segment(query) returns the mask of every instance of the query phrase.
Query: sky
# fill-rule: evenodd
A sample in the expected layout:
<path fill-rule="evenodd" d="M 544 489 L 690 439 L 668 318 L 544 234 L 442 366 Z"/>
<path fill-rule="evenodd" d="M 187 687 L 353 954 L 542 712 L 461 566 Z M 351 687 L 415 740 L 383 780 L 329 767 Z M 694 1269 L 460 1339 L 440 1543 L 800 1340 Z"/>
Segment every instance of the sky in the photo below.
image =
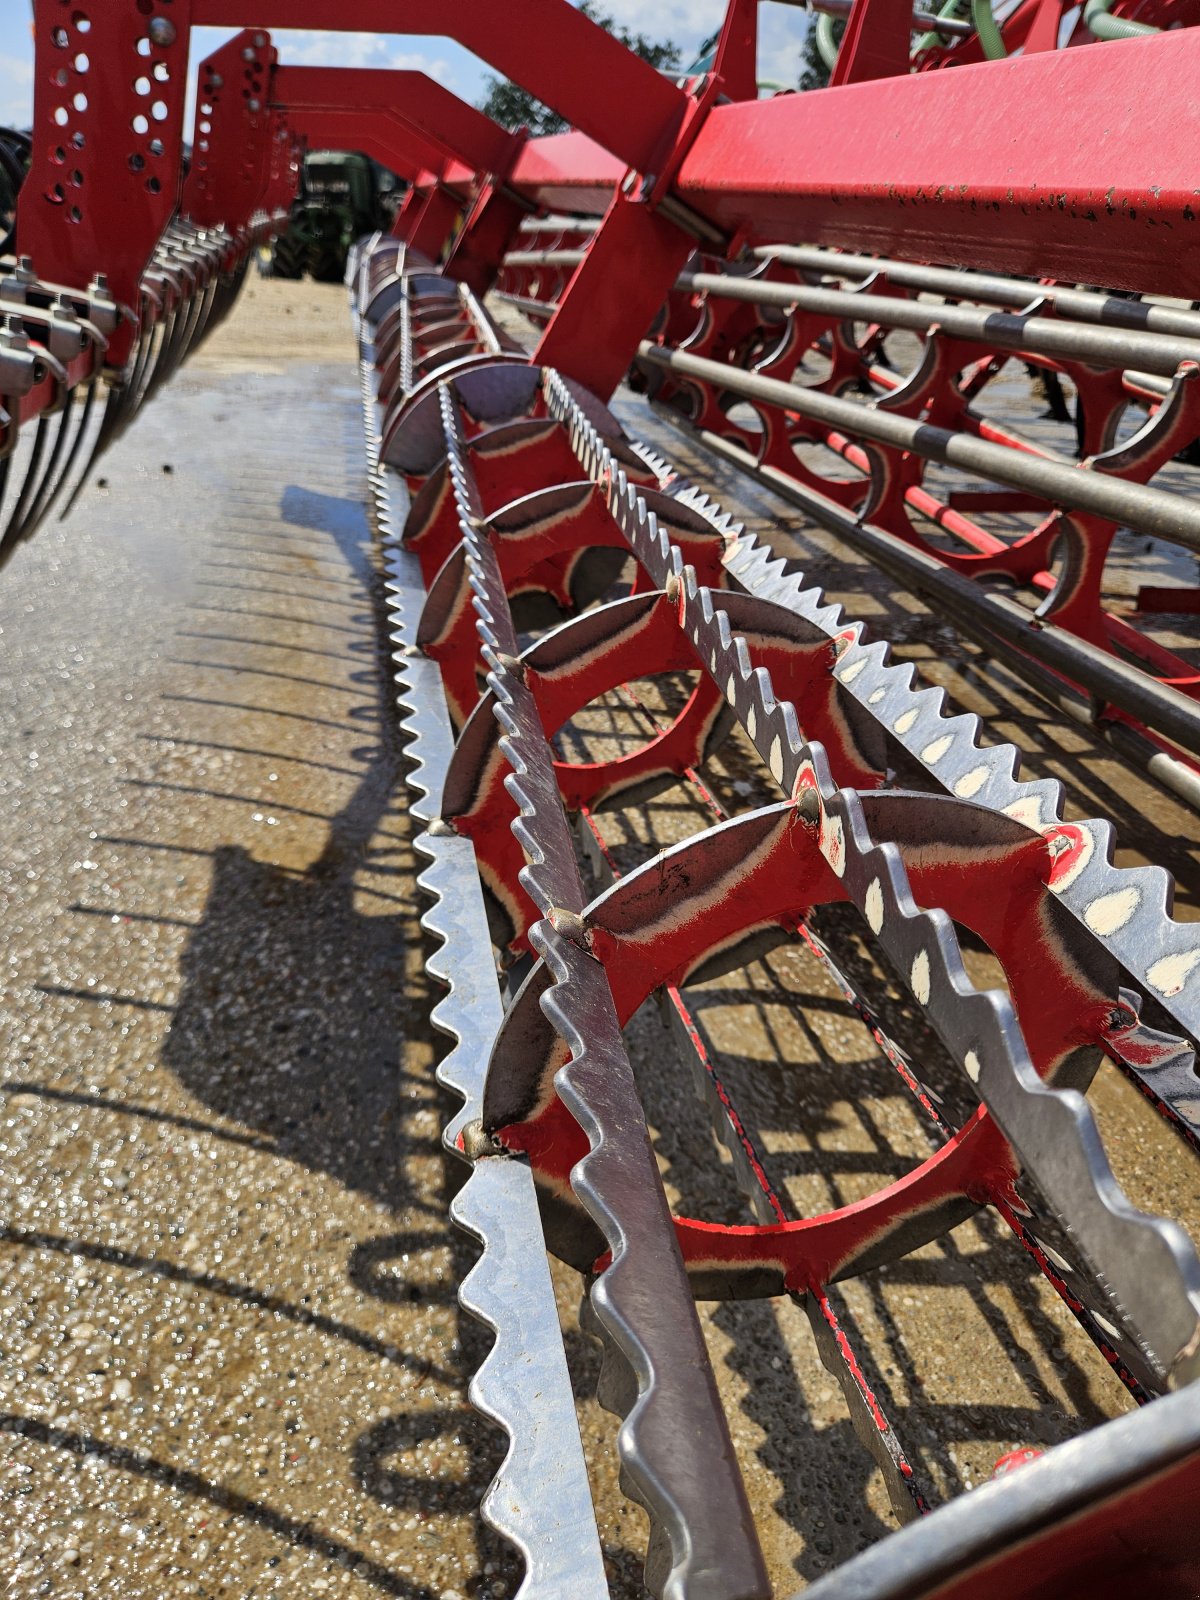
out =
<path fill-rule="evenodd" d="M 361 33 L 330 34 L 293 30 L 272 30 L 283 63 L 402 68 L 426 72 L 461 97 L 475 104 L 486 93 L 487 66 L 448 39 Z M 723 0 L 601 0 L 601 7 L 626 26 L 656 39 L 668 38 L 678 44 L 685 61 L 696 55 L 700 42 L 719 26 L 724 9 Z M 31 0 L 0 0 L 0 125 L 27 127 L 31 119 L 32 91 Z M 797 78 L 803 13 L 787 5 L 762 5 L 759 75 L 791 84 Z M 229 36 L 222 30 L 198 27 L 193 33 L 191 82 L 195 77 L 194 66 Z M 190 93 L 186 127 L 192 125 Z"/>

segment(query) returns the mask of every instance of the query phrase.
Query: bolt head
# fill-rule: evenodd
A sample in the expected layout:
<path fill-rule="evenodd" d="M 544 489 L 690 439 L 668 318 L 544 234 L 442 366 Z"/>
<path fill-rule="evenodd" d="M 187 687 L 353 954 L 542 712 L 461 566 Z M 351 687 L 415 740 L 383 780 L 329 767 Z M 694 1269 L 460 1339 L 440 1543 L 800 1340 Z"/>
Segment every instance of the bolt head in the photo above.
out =
<path fill-rule="evenodd" d="M 811 787 L 805 787 L 800 793 L 797 803 L 799 812 L 803 820 L 810 825 L 814 825 L 819 821 L 821 813 L 821 806 L 820 797 L 816 789 Z"/>
<path fill-rule="evenodd" d="M 148 35 L 152 43 L 161 47 L 168 47 L 174 43 L 177 37 L 177 30 L 175 25 L 168 17 L 155 17 L 150 22 L 148 28 Z"/>

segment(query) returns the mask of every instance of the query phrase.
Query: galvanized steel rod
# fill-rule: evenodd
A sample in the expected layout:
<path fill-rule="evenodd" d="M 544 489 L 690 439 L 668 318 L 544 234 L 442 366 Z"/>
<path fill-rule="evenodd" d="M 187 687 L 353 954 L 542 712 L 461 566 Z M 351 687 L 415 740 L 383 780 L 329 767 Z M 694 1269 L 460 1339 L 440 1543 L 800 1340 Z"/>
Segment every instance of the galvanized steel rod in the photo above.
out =
<path fill-rule="evenodd" d="M 1181 360 L 1200 360 L 1200 313 L 1012 279 L 834 253 L 813 248 L 770 246 L 753 252 L 758 258 L 831 275 L 866 278 L 876 271 L 885 272 L 891 285 L 1005 306 L 1028 304 L 1043 297 L 1068 318 L 980 312 L 965 306 L 928 303 L 806 284 L 791 285 L 716 273 L 683 273 L 674 288 L 782 308 L 798 307 L 818 314 L 874 321 L 923 333 L 936 322 L 953 336 L 1114 368 L 1134 366 L 1169 378 Z M 505 266 L 574 268 L 586 258 L 586 249 L 510 251 Z M 1089 322 L 1095 332 L 1076 325 Z"/>
<path fill-rule="evenodd" d="M 757 260 L 772 261 L 804 271 L 862 279 L 884 272 L 891 284 L 965 299 L 1020 306 L 1042 296 L 1053 298 L 1055 310 L 1077 320 L 1200 339 L 1200 312 L 1081 289 L 1040 284 L 1036 280 L 932 266 L 893 259 L 838 252 L 813 246 L 763 245 L 750 252 Z"/>
<path fill-rule="evenodd" d="M 1200 505 L 1155 488 L 1110 477 L 1087 468 L 1050 461 L 964 434 L 903 418 L 874 407 L 766 377 L 734 366 L 643 341 L 637 355 L 647 364 L 710 383 L 731 394 L 780 408 L 868 440 L 974 473 L 998 483 L 1037 494 L 1055 505 L 1086 511 L 1152 536 L 1165 537 L 1200 553 Z"/>
<path fill-rule="evenodd" d="M 927 333 L 936 325 L 951 337 L 1121 370 L 1133 366 L 1170 378 L 1183 360 L 1200 361 L 1200 326 L 1193 341 L 1137 330 L 1085 326 L 1044 316 L 978 311 L 973 308 L 915 301 L 894 297 L 704 273 L 682 274 L 677 281 L 677 289 L 784 309 L 796 308 L 819 315 L 880 324 L 917 333 Z"/>
<path fill-rule="evenodd" d="M 870 523 L 857 524 L 851 542 L 881 567 L 938 607 L 951 621 L 968 626 L 975 620 L 990 634 L 1029 655 L 1161 733 L 1193 755 L 1200 756 L 1200 703 L 1100 648 L 1049 623 L 1041 623 L 1013 598 L 988 590 Z"/>
<path fill-rule="evenodd" d="M 504 266 L 578 266 L 586 257 L 587 253 L 586 249 L 563 249 L 565 250 L 517 251 L 508 252 L 504 259 Z"/>
<path fill-rule="evenodd" d="M 519 225 L 519 232 L 527 234 L 535 234 L 555 232 L 571 232 L 596 233 L 600 225 L 600 219 L 593 217 L 578 217 L 555 214 L 544 217 L 525 217 Z"/>
<path fill-rule="evenodd" d="M 1070 684 L 1078 685 L 1098 702 L 1112 704 L 1193 754 L 1200 755 L 1200 703 L 1103 650 L 1035 617 L 1020 604 L 949 569 L 932 557 L 872 524 L 860 523 L 853 514 L 775 469 L 759 469 L 745 449 L 706 430 L 696 430 L 667 411 L 672 420 L 721 457 L 746 470 L 807 511 L 905 587 L 932 603 L 962 632 L 1000 659 L 1073 721 L 1096 728 L 1102 737 L 1191 804 L 1200 803 L 1200 780 L 1188 767 L 1121 723 L 1096 720 L 1095 711 Z"/>

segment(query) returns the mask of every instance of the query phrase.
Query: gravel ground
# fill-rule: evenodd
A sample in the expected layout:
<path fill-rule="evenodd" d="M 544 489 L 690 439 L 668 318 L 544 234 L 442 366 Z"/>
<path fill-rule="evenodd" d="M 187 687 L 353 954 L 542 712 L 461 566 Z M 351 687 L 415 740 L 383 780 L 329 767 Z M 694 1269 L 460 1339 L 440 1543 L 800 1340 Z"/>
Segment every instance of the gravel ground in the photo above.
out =
<path fill-rule="evenodd" d="M 364 513 L 360 401 L 343 291 L 253 281 L 232 319 L 108 457 L 76 512 L 18 553 L 0 585 L 3 895 L 3 1272 L 0 1567 L 13 1594 L 74 1596 L 503 1595 L 474 1513 L 492 1469 L 494 1439 L 464 1406 L 464 1376 L 480 1354 L 473 1326 L 460 1335 L 454 1286 L 463 1268 L 448 1229 L 425 985 L 376 581 Z"/>
<path fill-rule="evenodd" d="M 341 289 L 253 280 L 230 320 L 116 447 L 75 513 L 21 550 L 0 580 L 0 828 L 6 947 L 0 983 L 4 1157 L 0 1567 L 12 1594 L 94 1597 L 388 1595 L 503 1600 L 520 1576 L 475 1516 L 502 1443 L 464 1404 L 465 1381 L 487 1343 L 453 1299 L 469 1248 L 448 1231 L 427 982 L 375 567 L 365 519 L 358 380 Z M 1049 1444 L 1126 1407 L 1123 1392 L 990 1217 L 841 1292 L 869 1371 L 934 1500 L 969 1489 L 1013 1446 Z M 920 1159 L 926 1140 L 861 1024 L 810 957 L 791 947 L 692 996 L 778 1185 L 803 1209 L 852 1198 Z M 777 1591 L 784 1596 L 896 1525 L 880 1480 L 857 1444 L 797 1305 L 704 1307 L 704 1324 Z M 1155 858 L 1177 873 L 1181 915 L 1196 915 L 1198 821 L 1051 713 L 843 547 L 725 468 L 710 469 L 639 401 L 624 400 L 628 426 L 708 482 L 921 669 L 1028 754 L 1029 772 L 1065 781 L 1073 813 L 1114 817 L 1124 862 Z M 629 1037 L 671 1197 L 693 1214 L 745 1221 L 744 1205 L 647 1007 Z M 574 1322 L 579 1280 L 555 1272 L 614 1595 L 636 1596 L 645 1521 L 616 1491 L 613 1421 L 590 1400 L 596 1359 Z M 1200 1215 L 1195 1171 L 1113 1074 L 1093 1094 L 1119 1172 L 1135 1199 L 1193 1220 Z M 622 863 L 706 824 L 695 794 L 682 787 L 600 823 Z M 937 1080 L 937 1054 L 888 973 L 831 920 L 885 1024 Z M 714 763 L 713 788 L 735 810 L 763 794 L 755 760 L 736 742 Z M 576 731 L 596 745 L 621 734 L 620 714 L 601 706 Z"/>

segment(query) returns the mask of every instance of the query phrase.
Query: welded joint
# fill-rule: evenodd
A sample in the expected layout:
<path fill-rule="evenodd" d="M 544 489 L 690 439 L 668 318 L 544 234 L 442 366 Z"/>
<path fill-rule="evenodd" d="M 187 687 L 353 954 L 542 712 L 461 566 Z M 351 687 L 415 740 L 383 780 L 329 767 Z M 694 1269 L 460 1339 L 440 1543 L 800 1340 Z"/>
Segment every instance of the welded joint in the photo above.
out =
<path fill-rule="evenodd" d="M 497 1136 L 486 1131 L 481 1120 L 477 1118 L 463 1126 L 461 1137 L 463 1153 L 472 1164 L 483 1159 L 500 1157 L 507 1158 L 510 1153 L 503 1145 Z"/>

